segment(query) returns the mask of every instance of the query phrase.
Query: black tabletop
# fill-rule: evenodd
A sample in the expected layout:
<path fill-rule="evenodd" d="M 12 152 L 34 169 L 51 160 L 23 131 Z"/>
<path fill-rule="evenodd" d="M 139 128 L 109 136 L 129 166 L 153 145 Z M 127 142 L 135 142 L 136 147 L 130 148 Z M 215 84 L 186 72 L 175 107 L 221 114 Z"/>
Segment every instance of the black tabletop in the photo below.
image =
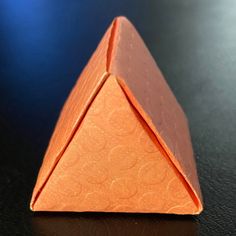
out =
<path fill-rule="evenodd" d="M 78 1 L 49 0 L 34 1 L 0 0 L 0 235 L 162 235 L 236 235 L 236 170 L 236 16 L 236 1 L 232 0 L 188 0 L 155 0 L 151 1 L 123 0 L 116 1 L 106 0 L 100 1 L 94 0 Z M 61 108 L 76 80 L 112 19 L 118 15 L 125 15 L 134 23 L 147 45 L 173 91 L 188 117 L 205 206 L 204 212 L 199 216 L 180 216 L 153 214 L 75 213 L 32 213 L 29 209 L 29 202 L 38 171 L 46 148 Z"/>

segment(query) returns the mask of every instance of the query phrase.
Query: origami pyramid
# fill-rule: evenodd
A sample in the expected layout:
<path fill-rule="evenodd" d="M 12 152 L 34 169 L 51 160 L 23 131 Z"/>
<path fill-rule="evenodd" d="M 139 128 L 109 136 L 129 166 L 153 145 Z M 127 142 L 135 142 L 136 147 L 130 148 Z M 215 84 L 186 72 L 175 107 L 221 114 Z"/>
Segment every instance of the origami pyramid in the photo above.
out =
<path fill-rule="evenodd" d="M 186 117 L 141 38 L 131 23 L 125 17 L 118 17 L 111 24 L 78 80 L 64 106 L 60 115 L 43 161 L 33 193 L 30 207 L 34 211 L 74 211 L 133 212 L 149 212 L 183 214 L 199 214 L 202 210 L 202 200 Z"/>

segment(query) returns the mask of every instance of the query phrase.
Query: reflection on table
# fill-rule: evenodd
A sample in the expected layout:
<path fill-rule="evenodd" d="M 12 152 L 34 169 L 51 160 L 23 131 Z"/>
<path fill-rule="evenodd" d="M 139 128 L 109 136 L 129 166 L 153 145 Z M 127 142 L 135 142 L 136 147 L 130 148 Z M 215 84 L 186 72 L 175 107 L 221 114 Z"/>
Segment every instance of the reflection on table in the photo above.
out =
<path fill-rule="evenodd" d="M 160 214 L 133 214 L 117 213 L 119 214 L 111 213 L 35 213 L 32 219 L 32 225 L 33 231 L 36 236 L 42 235 L 49 236 L 53 235 L 62 236 L 87 235 L 85 236 L 110 235 L 115 235 L 119 236 L 130 235 L 147 236 L 158 235 L 163 236 L 167 235 L 169 236 L 173 235 L 177 236 L 179 235 L 183 236 L 188 235 L 198 235 L 198 223 L 194 217 L 190 216 L 158 215 Z"/>

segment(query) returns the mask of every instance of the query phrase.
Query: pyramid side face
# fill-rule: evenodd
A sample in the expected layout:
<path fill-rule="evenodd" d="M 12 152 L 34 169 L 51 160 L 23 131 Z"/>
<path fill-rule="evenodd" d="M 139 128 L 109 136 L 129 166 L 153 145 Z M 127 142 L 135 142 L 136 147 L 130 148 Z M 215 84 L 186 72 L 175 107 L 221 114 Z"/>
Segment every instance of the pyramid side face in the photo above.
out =
<path fill-rule="evenodd" d="M 110 65 L 109 72 L 118 76 L 120 85 L 122 86 L 130 100 L 157 136 L 159 141 L 178 169 L 186 179 L 192 188 L 201 205 L 201 194 L 192 147 L 187 120 L 183 111 L 172 92 L 143 41 L 131 23 L 126 18 L 122 17 L 116 21 L 116 29 L 113 46 L 114 44 L 112 59 Z"/>
<path fill-rule="evenodd" d="M 93 211 L 116 212 L 151 212 L 185 214 L 196 214 L 198 209 L 192 197 L 187 185 L 172 163 L 163 151 L 161 146 L 157 143 L 155 137 L 146 124 L 128 101 L 114 76 L 110 76 L 106 81 L 87 112 L 79 128 L 76 132 L 65 152 L 58 163 L 33 206 L 33 210 L 38 211 Z"/>
<path fill-rule="evenodd" d="M 107 52 L 110 38 L 111 34 L 112 24 L 106 32 L 96 50 L 93 54 L 91 58 L 86 66 L 82 72 L 77 82 L 64 105 L 52 136 L 40 170 L 35 188 L 33 193 L 31 205 L 35 200 L 40 190 L 49 176 L 56 163 L 60 158 L 62 154 L 69 142 L 73 134 L 77 128 L 83 117 L 86 110 L 96 94 L 104 82 L 107 76 L 106 63 L 107 65 Z"/>

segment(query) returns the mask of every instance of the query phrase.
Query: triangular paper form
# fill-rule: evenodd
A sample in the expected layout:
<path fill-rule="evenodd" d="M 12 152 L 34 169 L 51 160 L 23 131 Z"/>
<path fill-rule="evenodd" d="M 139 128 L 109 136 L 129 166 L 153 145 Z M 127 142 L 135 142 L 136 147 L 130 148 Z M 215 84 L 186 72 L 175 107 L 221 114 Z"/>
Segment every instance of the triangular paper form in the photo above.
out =
<path fill-rule="evenodd" d="M 172 213 L 193 213 L 197 211 L 197 207 L 189 189 L 183 178 L 176 170 L 174 166 L 157 141 L 147 125 L 128 101 L 126 97 L 114 76 L 109 76 L 102 88 L 94 100 L 60 161 L 59 161 L 42 191 L 34 206 L 37 210 L 68 211 L 84 211 L 149 212 Z"/>
<path fill-rule="evenodd" d="M 81 75 L 79 80 L 72 91 L 63 109 L 46 153 L 31 200 L 31 209 L 37 211 L 91 211 L 134 212 L 152 212 L 186 214 L 199 214 L 202 210 L 202 200 L 191 143 L 187 122 L 184 113 L 164 79 L 158 68 L 137 32 L 128 20 L 123 17 L 118 17 L 113 22 Z M 94 135 L 99 137 L 98 130 L 91 130 L 92 123 L 87 129 L 82 128 L 98 97 L 110 80 L 115 80 L 122 90 L 137 120 L 133 122 L 129 115 L 125 119 L 118 115 L 122 119 L 116 124 L 119 129 L 119 124 L 130 124 L 123 131 L 128 132 L 132 124 L 141 123 L 146 135 L 152 139 L 144 138 L 148 142 L 152 141 L 160 154 L 153 163 L 146 161 L 145 173 L 153 173 L 144 178 L 147 182 L 151 180 L 152 184 L 145 184 L 140 182 L 142 170 L 127 172 L 127 176 L 118 178 L 114 173 L 116 165 L 110 161 L 103 169 L 109 173 L 105 177 L 116 182 L 110 185 L 110 192 L 116 195 L 133 192 L 127 201 L 122 201 L 122 196 L 118 202 L 114 200 L 106 185 L 111 182 L 104 180 L 106 189 L 101 182 L 98 189 L 98 183 L 90 183 L 93 187 L 87 191 L 87 197 L 83 198 L 85 182 L 81 183 L 82 179 L 86 178 L 86 173 L 81 171 L 75 172 L 81 174 L 77 181 L 66 181 L 60 183 L 61 176 L 74 176 L 72 172 L 62 167 L 73 155 L 68 151 L 74 148 L 73 154 L 86 155 L 87 167 L 96 177 L 96 169 L 99 165 L 100 161 L 92 162 L 94 165 L 88 166 L 94 156 L 83 153 L 81 142 L 89 149 L 95 149 L 99 147 L 100 137 L 96 142 L 90 143 L 85 140 Z M 68 201 L 64 198 L 54 199 L 52 192 L 58 190 L 59 186 L 64 190 L 64 195 L 81 196 L 78 206 L 72 201 Z M 155 173 L 158 168 L 157 160 L 164 160 L 168 166 L 164 180 L 158 184 L 158 174 L 162 172 Z M 74 145 L 76 136 L 84 132 L 84 137 Z M 127 155 L 127 168 L 131 164 L 133 155 Z M 124 156 L 120 150 L 120 155 L 115 155 L 118 164 Z M 103 160 L 108 159 L 108 155 L 104 153 L 100 155 L 96 154 Z M 82 202 L 90 198 L 90 203 L 85 204 L 83 209 Z M 112 105 L 111 110 L 119 110 L 119 106 Z M 175 173 L 172 180 L 167 177 L 169 173 Z M 101 112 L 98 108 L 94 108 L 95 114 Z M 95 115 L 97 121 L 101 116 Z M 84 163 L 84 171 L 86 168 L 86 163 Z M 55 204 L 60 199 L 60 204 Z M 109 138 L 105 146 L 101 150 L 109 143 Z M 149 155 L 153 159 L 151 151 Z M 132 140 L 137 141 L 133 136 Z M 118 135 L 113 133 L 114 137 Z M 70 182 L 71 186 L 66 184 Z M 99 171 L 97 178 L 99 179 Z"/>

